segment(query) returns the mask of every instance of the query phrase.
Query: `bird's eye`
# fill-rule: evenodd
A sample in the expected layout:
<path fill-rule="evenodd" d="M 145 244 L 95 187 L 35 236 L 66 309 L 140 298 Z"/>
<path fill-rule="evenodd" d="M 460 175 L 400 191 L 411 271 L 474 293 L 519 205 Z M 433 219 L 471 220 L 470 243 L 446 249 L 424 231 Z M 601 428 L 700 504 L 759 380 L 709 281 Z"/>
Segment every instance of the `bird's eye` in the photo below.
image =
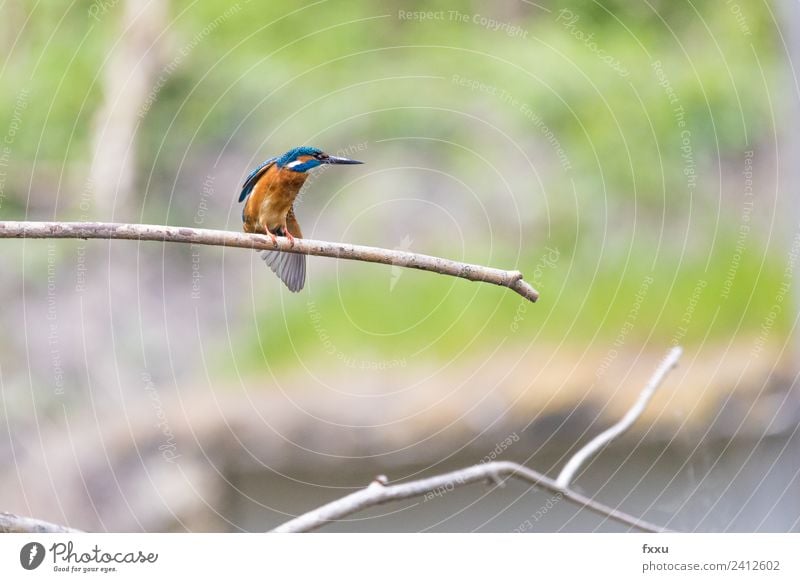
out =
<path fill-rule="evenodd" d="M 314 157 L 319 160 L 325 159 L 325 154 L 319 153 L 317 155 L 316 153 Z"/>

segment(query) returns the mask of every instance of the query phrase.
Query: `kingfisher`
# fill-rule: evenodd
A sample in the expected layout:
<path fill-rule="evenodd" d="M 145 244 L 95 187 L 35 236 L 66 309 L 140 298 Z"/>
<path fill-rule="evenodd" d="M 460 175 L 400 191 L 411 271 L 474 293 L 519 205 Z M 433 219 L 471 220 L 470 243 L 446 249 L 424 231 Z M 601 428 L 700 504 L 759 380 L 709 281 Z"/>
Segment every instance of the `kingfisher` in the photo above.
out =
<path fill-rule="evenodd" d="M 246 178 L 239 197 L 239 203 L 244 202 L 242 216 L 244 232 L 266 234 L 276 243 L 276 236 L 285 236 L 294 245 L 294 238 L 302 238 L 302 232 L 296 218 L 293 206 L 295 199 L 308 177 L 308 171 L 327 164 L 363 164 L 361 161 L 330 155 L 315 147 L 302 146 L 291 149 L 282 155 L 268 159 L 255 168 Z M 274 251 L 263 251 L 260 256 L 292 292 L 299 292 L 304 287 L 306 271 L 306 255 Z"/>

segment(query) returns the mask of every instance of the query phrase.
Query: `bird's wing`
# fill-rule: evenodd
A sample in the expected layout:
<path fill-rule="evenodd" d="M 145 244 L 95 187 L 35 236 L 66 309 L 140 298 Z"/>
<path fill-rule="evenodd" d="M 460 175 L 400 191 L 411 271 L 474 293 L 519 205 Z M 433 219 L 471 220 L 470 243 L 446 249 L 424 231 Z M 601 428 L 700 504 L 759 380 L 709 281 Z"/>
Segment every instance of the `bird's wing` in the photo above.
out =
<path fill-rule="evenodd" d="M 303 287 L 305 282 L 306 270 L 306 255 L 288 252 L 268 251 L 263 251 L 260 256 L 271 269 L 284 283 L 291 292 L 299 292 Z"/>
<path fill-rule="evenodd" d="M 263 162 L 248 175 L 243 185 L 239 198 L 240 203 L 246 200 L 260 177 L 278 158 L 277 157 L 273 157 Z"/>

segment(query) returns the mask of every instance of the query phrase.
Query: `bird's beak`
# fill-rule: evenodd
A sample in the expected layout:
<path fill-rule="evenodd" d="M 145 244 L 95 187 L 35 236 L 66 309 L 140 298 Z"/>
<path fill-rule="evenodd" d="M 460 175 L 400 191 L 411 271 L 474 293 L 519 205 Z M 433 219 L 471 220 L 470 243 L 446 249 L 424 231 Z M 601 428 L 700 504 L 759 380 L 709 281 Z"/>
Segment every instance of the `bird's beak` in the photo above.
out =
<path fill-rule="evenodd" d="M 323 159 L 323 163 L 332 164 L 340 164 L 344 165 L 359 164 L 363 164 L 363 162 L 355 160 L 342 157 L 333 156 L 329 156 Z"/>

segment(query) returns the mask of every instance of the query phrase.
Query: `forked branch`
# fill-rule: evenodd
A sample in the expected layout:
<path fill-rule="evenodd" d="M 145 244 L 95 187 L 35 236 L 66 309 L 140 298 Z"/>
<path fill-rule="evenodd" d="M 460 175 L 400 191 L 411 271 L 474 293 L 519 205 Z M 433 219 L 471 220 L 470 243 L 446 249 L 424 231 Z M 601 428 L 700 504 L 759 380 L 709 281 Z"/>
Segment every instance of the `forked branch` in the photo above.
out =
<path fill-rule="evenodd" d="M 519 271 L 509 271 L 410 252 L 365 246 L 295 238 L 294 244 L 284 237 L 278 237 L 276 243 L 264 235 L 173 226 L 84 222 L 54 222 L 0 221 L 0 238 L 29 238 L 118 239 L 196 244 L 288 252 L 393 265 L 433 272 L 479 282 L 485 282 L 509 288 L 532 302 L 538 299 L 539 294 L 523 277 Z"/>
<path fill-rule="evenodd" d="M 560 495 L 573 502 L 599 514 L 641 531 L 661 533 L 668 530 L 603 504 L 572 490 L 559 488 L 555 481 L 542 474 L 516 463 L 503 461 L 497 461 L 468 467 L 448 473 L 424 479 L 387 486 L 383 477 L 378 478 L 365 488 L 306 513 L 283 524 L 271 531 L 276 532 L 308 532 L 319 528 L 328 523 L 342 518 L 372 506 L 421 496 L 442 491 L 450 491 L 455 488 L 477 482 L 486 481 L 502 484 L 502 478 L 517 478 Z"/>
<path fill-rule="evenodd" d="M 392 502 L 449 491 L 455 488 L 486 480 L 502 486 L 503 478 L 516 478 L 559 495 L 572 502 L 603 516 L 642 531 L 660 533 L 669 530 L 606 505 L 568 488 L 572 476 L 584 461 L 603 445 L 622 434 L 639 417 L 655 391 L 676 364 L 682 352 L 675 346 L 657 369 L 643 390 L 638 400 L 621 421 L 600 435 L 580 451 L 567 463 L 558 480 L 554 480 L 538 472 L 513 462 L 499 461 L 476 465 L 440 475 L 408 482 L 389 485 L 385 476 L 377 477 L 369 486 L 303 514 L 275 528 L 272 532 L 309 532 L 370 507 Z M 15 532 L 70 532 L 79 531 L 50 523 L 6 513 L 0 513 L 0 533 Z"/>
<path fill-rule="evenodd" d="M 423 496 L 440 491 L 446 491 L 480 481 L 488 480 L 499 483 L 501 477 L 517 478 L 558 494 L 569 500 L 590 510 L 631 527 L 648 532 L 663 532 L 668 530 L 598 502 L 568 488 L 573 476 L 583 462 L 603 446 L 626 431 L 641 414 L 659 385 L 663 382 L 670 370 L 676 366 L 682 352 L 681 347 L 674 347 L 654 373 L 634 405 L 620 421 L 594 439 L 568 461 L 557 481 L 524 466 L 510 462 L 494 462 L 472 466 L 445 474 L 405 483 L 387 485 L 385 477 L 376 478 L 369 486 L 297 517 L 275 528 L 273 532 L 306 532 L 370 507 L 390 502 Z"/>

